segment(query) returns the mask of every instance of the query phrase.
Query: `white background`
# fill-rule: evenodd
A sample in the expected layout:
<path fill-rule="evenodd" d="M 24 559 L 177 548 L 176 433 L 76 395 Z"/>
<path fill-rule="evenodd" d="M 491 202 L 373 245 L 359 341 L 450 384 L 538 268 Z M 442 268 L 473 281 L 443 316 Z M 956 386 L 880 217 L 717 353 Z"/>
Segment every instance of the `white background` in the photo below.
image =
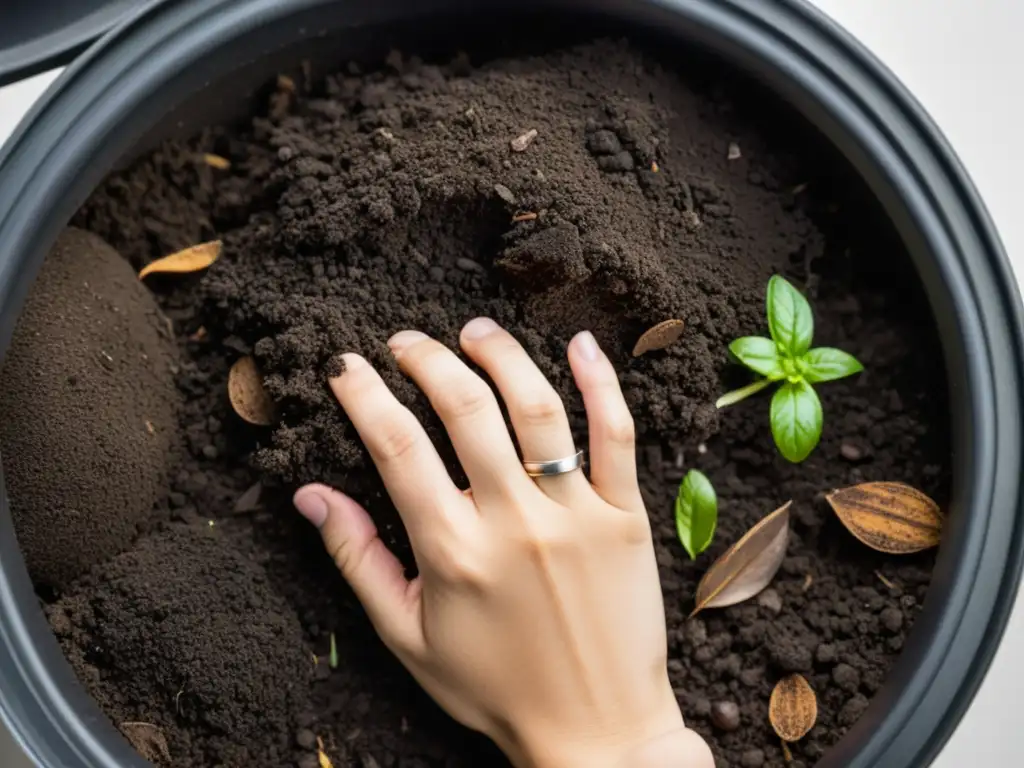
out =
<path fill-rule="evenodd" d="M 1024 66 L 1024 0 L 811 0 L 869 47 L 911 90 L 935 119 L 968 169 L 998 227 L 1018 277 L 1024 274 L 1024 193 L 1024 158 L 1021 126 Z M 1024 689 L 1024 662 L 1019 651 L 1024 648 L 1024 600 L 1022 596 L 995 661 L 976 700 L 934 766 L 938 768 L 1007 768 L 1018 763 L 1024 728 L 1019 689 Z M 20 116 L 52 79 L 52 72 L 0 90 L 0 142 L 10 133 Z M 6 734 L 0 732 L 0 765 L 21 768 Z"/>

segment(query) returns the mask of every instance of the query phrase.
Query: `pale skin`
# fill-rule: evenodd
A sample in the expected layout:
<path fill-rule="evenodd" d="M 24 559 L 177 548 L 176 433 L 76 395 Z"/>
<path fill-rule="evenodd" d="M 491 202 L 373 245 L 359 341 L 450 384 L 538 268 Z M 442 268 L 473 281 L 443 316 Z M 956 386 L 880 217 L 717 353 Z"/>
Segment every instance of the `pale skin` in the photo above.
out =
<path fill-rule="evenodd" d="M 359 355 L 344 354 L 345 371 L 329 384 L 370 453 L 407 528 L 420 575 L 410 581 L 360 504 L 338 491 L 319 484 L 304 486 L 295 495 L 296 508 L 320 530 L 326 547 L 363 606 L 380 637 L 429 694 L 456 720 L 489 736 L 518 768 L 714 768 L 711 752 L 699 735 L 686 727 L 668 679 L 665 617 L 649 522 L 637 482 L 633 422 L 612 366 L 589 332 L 579 333 L 568 346 L 568 361 L 585 404 L 589 429 L 589 476 L 580 470 L 554 477 L 530 478 L 520 462 L 556 460 L 576 453 L 562 401 L 517 341 L 488 318 L 468 322 L 459 339 L 463 352 L 487 374 L 505 404 L 524 457 L 518 456 L 492 388 L 444 345 L 416 331 L 401 331 L 387 342 L 402 370 L 421 388 L 444 423 L 471 487 L 458 489 L 416 417 L 396 400 L 374 369 Z"/>

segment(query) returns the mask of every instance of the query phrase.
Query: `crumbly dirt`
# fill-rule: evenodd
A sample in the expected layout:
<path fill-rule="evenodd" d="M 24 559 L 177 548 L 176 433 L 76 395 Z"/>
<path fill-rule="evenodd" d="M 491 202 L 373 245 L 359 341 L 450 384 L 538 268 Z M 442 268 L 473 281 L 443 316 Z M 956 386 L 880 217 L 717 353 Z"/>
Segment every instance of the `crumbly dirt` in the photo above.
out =
<path fill-rule="evenodd" d="M 460 472 L 423 397 L 397 372 L 384 346 L 390 333 L 416 327 L 454 345 L 462 323 L 486 313 L 515 332 L 564 397 L 582 445 L 586 427 L 564 358 L 568 338 L 588 327 L 613 357 L 638 424 L 640 476 L 653 526 L 668 615 L 671 678 L 688 722 L 709 738 L 720 766 L 783 766 L 782 751 L 766 720 L 769 692 L 780 675 L 804 673 L 819 696 L 819 723 L 793 751 L 796 768 L 814 763 L 860 716 L 901 650 L 928 588 L 932 554 L 898 558 L 872 553 L 845 532 L 822 499 L 829 489 L 866 480 L 902 480 L 945 502 L 948 443 L 942 355 L 908 258 L 863 187 L 809 129 L 756 89 L 697 69 L 677 74 L 623 43 L 602 42 L 537 58 L 433 66 L 396 54 L 368 75 L 353 66 L 321 83 L 271 95 L 267 110 L 243 130 L 211 129 L 187 144 L 169 144 L 108 180 L 74 220 L 108 239 L 135 267 L 200 239 L 223 238 L 224 255 L 205 275 L 152 282 L 185 353 L 175 381 L 186 400 L 179 427 L 188 449 L 166 488 L 166 529 L 81 579 L 50 610 L 51 621 L 80 676 L 111 717 L 146 720 L 164 728 L 175 766 L 264 764 L 315 767 L 317 736 L 336 766 L 424 768 L 505 764 L 492 748 L 443 716 L 381 645 L 311 529 L 287 505 L 294 484 L 313 479 L 334 483 L 366 504 L 392 546 L 411 565 L 407 539 L 363 448 L 324 384 L 338 352 L 362 352 L 432 431 L 458 480 Z M 712 403 L 724 389 L 750 380 L 726 359 L 726 343 L 738 335 L 764 333 L 764 286 L 771 273 L 783 273 L 813 297 L 817 344 L 842 347 L 866 363 L 865 374 L 819 387 L 826 416 L 822 444 L 800 467 L 782 461 L 770 440 L 767 394 L 718 413 Z M 771 588 L 747 604 L 688 618 L 696 584 L 713 559 L 756 521 L 788 499 L 795 500 L 789 554 Z M 671 514 L 679 480 L 690 466 L 704 469 L 720 494 L 720 527 L 710 551 L 691 563 L 676 538 Z M 228 368 L 243 354 L 254 354 L 279 409 L 280 423 L 268 431 L 244 424 L 230 412 L 225 392 Z M 634 359 L 629 352 L 644 329 L 667 318 L 683 318 L 687 331 L 673 347 Z M 712 724 L 711 709 L 725 701 L 739 705 L 740 727 L 727 732 Z M 204 165 L 202 152 L 216 152 L 232 162 L 225 172 Z M 509 143 L 532 128 L 538 134 L 522 153 Z M 339 667 L 326 664 L 332 633 L 338 646 Z M 309 679 L 299 672 L 296 652 L 308 660 Z"/>
<path fill-rule="evenodd" d="M 62 588 L 93 565 L 129 547 L 149 519 L 154 504 L 165 495 L 168 471 L 177 462 L 179 393 L 171 381 L 177 353 L 169 327 L 150 291 L 140 284 L 131 268 L 111 247 L 91 233 L 70 228 L 61 235 L 44 264 L 19 320 L 0 375 L 0 437 L 5 481 L 21 547 L 34 580 L 41 585 Z"/>

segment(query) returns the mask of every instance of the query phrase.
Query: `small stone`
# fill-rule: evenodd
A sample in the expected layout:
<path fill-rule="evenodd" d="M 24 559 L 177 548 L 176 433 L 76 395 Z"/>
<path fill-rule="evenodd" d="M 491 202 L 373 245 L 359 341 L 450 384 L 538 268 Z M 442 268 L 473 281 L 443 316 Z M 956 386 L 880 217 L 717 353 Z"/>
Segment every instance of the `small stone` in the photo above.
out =
<path fill-rule="evenodd" d="M 456 267 L 465 272 L 472 272 L 481 273 L 485 272 L 484 267 L 477 262 L 465 257 L 461 257 L 456 260 Z"/>
<path fill-rule="evenodd" d="M 863 456 L 861 449 L 851 443 L 845 441 L 841 444 L 840 451 L 841 456 L 848 461 L 855 462 L 860 460 Z"/>
<path fill-rule="evenodd" d="M 809 672 L 813 667 L 813 661 L 811 649 L 791 637 L 775 635 L 770 637 L 767 646 L 769 656 L 774 665 L 780 670 L 787 673 L 798 672 Z"/>
<path fill-rule="evenodd" d="M 202 453 L 204 457 L 210 460 L 216 459 L 218 455 L 218 449 L 212 444 L 205 445 L 202 450 Z"/>
<path fill-rule="evenodd" d="M 746 669 L 742 671 L 739 677 L 740 681 L 745 685 L 749 687 L 756 687 L 764 678 L 764 669 L 759 667 L 758 668 Z"/>
<path fill-rule="evenodd" d="M 445 273 L 444 269 L 439 266 L 431 266 L 428 271 L 429 278 L 436 283 L 444 282 Z"/>
<path fill-rule="evenodd" d="M 295 737 L 296 744 L 302 749 L 311 750 L 316 749 L 316 736 L 309 728 L 302 728 L 296 732 Z"/>
<path fill-rule="evenodd" d="M 588 147 L 593 154 L 602 155 L 615 155 L 621 151 L 621 144 L 617 136 L 614 132 L 607 130 L 598 130 L 589 137 L 588 143 Z"/>
<path fill-rule="evenodd" d="M 850 698 L 840 710 L 838 716 L 838 720 L 841 725 L 847 727 L 852 726 L 861 716 L 867 708 L 869 703 L 867 698 L 861 694 L 857 694 Z"/>
<path fill-rule="evenodd" d="M 734 142 L 729 144 L 727 152 L 727 159 L 731 161 L 739 159 L 743 156 L 742 155 L 739 145 Z"/>
<path fill-rule="evenodd" d="M 168 494 L 168 499 L 171 506 L 175 508 L 179 508 L 185 506 L 187 502 L 187 498 L 184 493 L 176 492 L 172 492 Z"/>
<path fill-rule="evenodd" d="M 207 421 L 207 431 L 212 435 L 218 434 L 222 428 L 222 424 L 221 420 L 214 416 L 210 416 Z"/>
<path fill-rule="evenodd" d="M 901 630 L 903 626 L 903 614 L 898 608 L 892 607 L 887 607 L 880 614 L 880 620 L 883 626 L 889 631 L 895 634 Z"/>
<path fill-rule="evenodd" d="M 721 701 L 712 703 L 710 711 L 711 720 L 714 725 L 721 730 L 727 732 L 731 732 L 737 730 L 740 725 L 740 710 L 736 703 L 729 701 Z"/>
<path fill-rule="evenodd" d="M 498 183 L 493 186 L 496 193 L 502 200 L 511 205 L 516 204 L 516 198 L 513 192 L 505 185 Z"/>
<path fill-rule="evenodd" d="M 530 129 L 529 131 L 511 140 L 510 145 L 513 152 L 522 152 L 526 150 L 538 134 L 538 129 Z"/>
<path fill-rule="evenodd" d="M 849 664 L 841 663 L 834 667 L 832 674 L 832 679 L 838 687 L 851 693 L 856 693 L 860 684 L 860 673 Z"/>
<path fill-rule="evenodd" d="M 815 657 L 817 662 L 823 664 L 829 664 L 835 662 L 838 655 L 836 647 L 830 644 L 822 643 L 817 647 Z"/>
<path fill-rule="evenodd" d="M 670 659 L 667 664 L 667 667 L 670 674 L 678 676 L 685 674 L 685 668 L 682 662 L 678 659 Z"/>
<path fill-rule="evenodd" d="M 740 763 L 742 768 L 761 768 L 765 762 L 765 753 L 760 749 L 748 749 L 741 754 Z"/>
<path fill-rule="evenodd" d="M 699 717 L 708 717 L 711 712 L 711 704 L 709 700 L 705 698 L 697 698 L 692 702 L 694 714 Z"/>
<path fill-rule="evenodd" d="M 296 763 L 297 768 L 319 768 L 319 759 L 317 754 L 305 754 Z"/>
<path fill-rule="evenodd" d="M 694 647 L 699 647 L 707 641 L 707 631 L 705 623 L 700 619 L 691 619 L 686 623 L 685 632 L 686 639 L 689 644 Z"/>
<path fill-rule="evenodd" d="M 767 588 L 760 593 L 757 597 L 757 604 L 774 614 L 778 614 L 782 608 L 782 599 L 776 590 L 772 588 Z"/>

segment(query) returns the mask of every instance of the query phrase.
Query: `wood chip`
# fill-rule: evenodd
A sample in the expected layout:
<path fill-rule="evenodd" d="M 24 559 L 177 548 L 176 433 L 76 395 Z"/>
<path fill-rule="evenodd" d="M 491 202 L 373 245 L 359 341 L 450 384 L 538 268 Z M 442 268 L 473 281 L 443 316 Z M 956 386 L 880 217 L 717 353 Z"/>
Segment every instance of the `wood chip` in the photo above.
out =
<path fill-rule="evenodd" d="M 698 584 L 695 600 L 696 605 L 691 617 L 704 609 L 734 605 L 755 596 L 770 584 L 785 557 L 789 535 L 789 508 L 792 502 L 787 503 L 762 519 L 715 561 Z"/>
<path fill-rule="evenodd" d="M 919 490 L 900 482 L 870 482 L 832 492 L 825 497 L 845 527 L 860 541 L 873 549 L 892 554 L 909 554 L 936 546 L 940 543 L 943 520 L 938 504 Z"/>
<path fill-rule="evenodd" d="M 530 129 L 529 131 L 511 140 L 510 145 L 513 152 L 524 152 L 536 137 L 537 137 L 538 133 L 537 129 Z"/>
<path fill-rule="evenodd" d="M 262 378 L 252 357 L 246 356 L 239 359 L 231 368 L 228 379 L 228 391 L 231 404 L 236 413 L 248 423 L 261 426 L 271 425 L 274 419 L 274 408 L 273 403 L 263 387 Z"/>
<path fill-rule="evenodd" d="M 190 247 L 154 261 L 147 265 L 140 271 L 138 276 L 140 280 L 152 273 L 189 273 L 208 268 L 219 258 L 222 250 L 222 243 L 219 239 Z"/>
<path fill-rule="evenodd" d="M 743 156 L 742 155 L 739 145 L 735 143 L 730 143 L 728 147 L 727 159 L 731 161 L 739 159 Z"/>
<path fill-rule="evenodd" d="M 153 724 L 142 722 L 123 722 L 119 727 L 122 733 L 143 759 L 153 762 L 161 761 L 165 763 L 171 763 L 171 757 L 166 738 L 160 728 Z"/>
<path fill-rule="evenodd" d="M 769 719 L 777 735 L 786 742 L 796 742 L 803 738 L 814 726 L 817 718 L 817 701 L 813 690 L 805 678 L 798 674 L 793 674 L 781 679 L 772 691 L 769 704 Z"/>
<path fill-rule="evenodd" d="M 649 352 L 664 349 L 678 340 L 683 333 L 685 326 L 684 321 L 677 319 L 669 319 L 657 324 L 643 333 L 634 346 L 632 353 L 633 357 L 638 357 Z"/>
<path fill-rule="evenodd" d="M 221 156 L 211 153 L 207 153 L 203 155 L 204 162 L 208 165 L 219 170 L 228 170 L 231 168 L 231 164 L 229 160 Z"/>

